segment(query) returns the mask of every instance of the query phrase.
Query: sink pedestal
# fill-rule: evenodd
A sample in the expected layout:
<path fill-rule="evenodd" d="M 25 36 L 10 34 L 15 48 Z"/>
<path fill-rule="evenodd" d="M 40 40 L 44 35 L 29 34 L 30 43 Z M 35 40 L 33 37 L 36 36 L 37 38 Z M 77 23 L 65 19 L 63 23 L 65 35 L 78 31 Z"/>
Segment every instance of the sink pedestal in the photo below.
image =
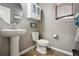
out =
<path fill-rule="evenodd" d="M 21 37 L 17 36 L 11 36 L 10 39 L 10 55 L 13 56 L 19 56 L 19 38 Z"/>
<path fill-rule="evenodd" d="M 22 34 L 26 33 L 26 29 L 3 29 L 2 28 L 1 33 L 4 37 L 10 37 L 10 55 L 13 56 L 19 56 L 19 43 L 20 35 L 24 35 Z"/>

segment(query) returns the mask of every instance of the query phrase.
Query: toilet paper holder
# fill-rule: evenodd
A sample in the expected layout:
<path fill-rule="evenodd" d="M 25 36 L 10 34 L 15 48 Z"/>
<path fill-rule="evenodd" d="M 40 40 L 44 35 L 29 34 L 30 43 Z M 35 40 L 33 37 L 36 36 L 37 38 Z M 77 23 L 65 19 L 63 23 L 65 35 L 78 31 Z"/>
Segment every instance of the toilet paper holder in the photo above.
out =
<path fill-rule="evenodd" d="M 55 39 L 59 37 L 59 35 L 57 34 L 53 34 L 53 38 L 55 38 Z"/>

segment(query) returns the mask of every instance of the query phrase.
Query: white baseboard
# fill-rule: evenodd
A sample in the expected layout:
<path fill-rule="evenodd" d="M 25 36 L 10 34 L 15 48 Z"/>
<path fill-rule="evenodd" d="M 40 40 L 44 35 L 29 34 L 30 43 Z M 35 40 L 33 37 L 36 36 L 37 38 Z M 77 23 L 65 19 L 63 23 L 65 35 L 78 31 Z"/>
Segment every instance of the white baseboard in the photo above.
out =
<path fill-rule="evenodd" d="M 61 52 L 68 55 L 73 56 L 73 53 L 67 51 L 57 48 L 50 46 L 48 47 L 50 48 L 57 51 Z"/>
<path fill-rule="evenodd" d="M 31 50 L 36 46 L 34 45 L 30 47 L 19 53 L 21 54 L 18 55 L 21 55 Z"/>
<path fill-rule="evenodd" d="M 48 47 L 50 48 L 57 51 L 61 52 L 68 55 L 72 56 L 74 55 L 70 52 L 57 48 L 50 46 Z M 18 55 L 21 55 L 31 50 L 36 46 L 34 45 L 30 47 L 19 53 L 21 54 Z"/>

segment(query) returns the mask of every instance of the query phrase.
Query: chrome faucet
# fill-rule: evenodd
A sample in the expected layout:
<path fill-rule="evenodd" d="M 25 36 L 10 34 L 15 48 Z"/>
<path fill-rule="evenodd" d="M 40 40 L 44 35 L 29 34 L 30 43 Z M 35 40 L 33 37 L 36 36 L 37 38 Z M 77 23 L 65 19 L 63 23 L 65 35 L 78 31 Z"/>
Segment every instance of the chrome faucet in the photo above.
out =
<path fill-rule="evenodd" d="M 16 28 L 16 24 L 15 21 L 12 25 L 13 30 L 14 29 L 16 29 L 15 26 Z"/>

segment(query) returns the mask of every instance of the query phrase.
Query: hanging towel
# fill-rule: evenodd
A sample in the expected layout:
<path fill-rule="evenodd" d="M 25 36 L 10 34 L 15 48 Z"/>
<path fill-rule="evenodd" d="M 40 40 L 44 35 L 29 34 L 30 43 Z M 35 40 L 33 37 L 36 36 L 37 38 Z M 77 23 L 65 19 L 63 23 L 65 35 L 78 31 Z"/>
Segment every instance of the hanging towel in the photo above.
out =
<path fill-rule="evenodd" d="M 75 26 L 76 24 L 79 28 L 79 13 L 77 13 L 75 17 Z"/>

